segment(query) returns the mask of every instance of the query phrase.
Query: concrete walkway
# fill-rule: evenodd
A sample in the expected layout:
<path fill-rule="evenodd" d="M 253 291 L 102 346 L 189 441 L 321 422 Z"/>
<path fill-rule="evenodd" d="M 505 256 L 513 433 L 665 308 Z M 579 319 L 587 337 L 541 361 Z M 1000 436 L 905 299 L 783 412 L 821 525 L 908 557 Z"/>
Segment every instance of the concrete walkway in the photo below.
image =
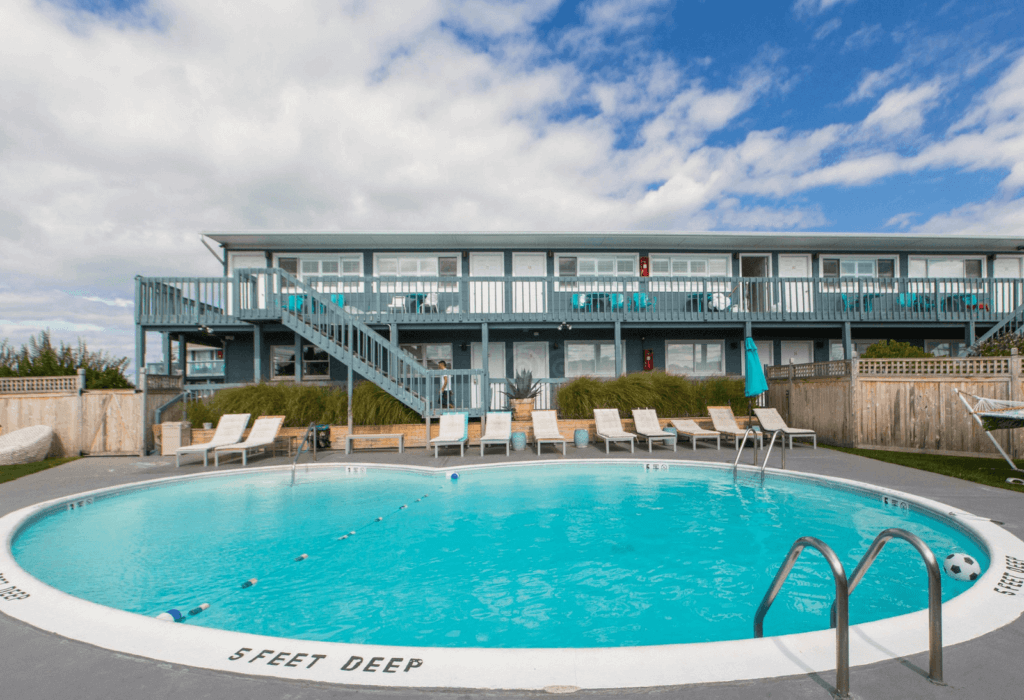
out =
<path fill-rule="evenodd" d="M 0 698 L 27 700 L 61 698 L 117 700 L 217 698 L 255 700 L 351 698 L 389 699 L 516 698 L 543 697 L 544 692 L 429 690 L 389 690 L 261 679 L 179 666 L 119 654 L 49 634 L 0 614 Z M 1024 618 L 981 638 L 944 649 L 946 687 L 927 681 L 927 653 L 851 669 L 851 690 L 854 698 L 960 699 L 1017 700 L 1024 695 Z M 787 457 L 787 469 L 842 477 L 917 494 L 1002 522 L 1007 530 L 1024 540 L 1024 495 L 832 451 L 799 446 Z M 175 469 L 173 458 L 157 457 L 86 458 L 0 485 L 0 515 L 48 499 L 93 489 L 162 477 L 204 471 L 201 461 Z M 573 697 L 601 698 L 828 699 L 833 691 L 834 672 L 783 678 L 707 685 L 620 691 L 577 691 Z M 509 458 L 493 447 L 484 459 L 474 447 L 463 460 L 454 449 L 437 460 L 423 448 L 413 448 L 401 456 L 392 451 L 362 451 L 350 457 L 335 451 L 320 454 L 318 462 L 399 463 L 426 465 L 445 470 L 471 464 L 537 460 L 536 452 L 513 452 Z M 696 452 L 681 446 L 678 452 L 656 447 L 652 458 L 732 462 L 734 450 L 700 447 Z M 545 447 L 543 460 L 604 459 L 604 447 L 570 448 L 565 458 Z M 633 454 L 614 446 L 610 458 L 647 457 L 646 448 Z M 252 466 L 291 463 L 289 458 L 255 458 Z M 220 470 L 241 468 L 236 460 Z"/>

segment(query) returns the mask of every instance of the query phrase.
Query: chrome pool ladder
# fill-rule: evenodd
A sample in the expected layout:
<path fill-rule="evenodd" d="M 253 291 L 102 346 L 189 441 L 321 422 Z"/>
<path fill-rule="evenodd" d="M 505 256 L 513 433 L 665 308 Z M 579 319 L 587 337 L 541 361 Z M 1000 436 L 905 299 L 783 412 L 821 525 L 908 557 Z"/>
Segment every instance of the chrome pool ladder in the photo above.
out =
<path fill-rule="evenodd" d="M 860 581 L 887 541 L 894 538 L 903 539 L 914 546 L 925 561 L 929 577 L 929 681 L 943 685 L 941 622 L 941 580 L 936 559 L 925 543 L 913 534 L 901 529 L 891 528 L 883 531 L 877 536 L 855 569 L 852 577 L 848 580 L 841 562 L 833 550 L 821 540 L 813 537 L 801 537 L 795 541 L 769 587 L 755 615 L 754 624 L 754 638 L 763 637 L 763 622 L 765 617 L 804 548 L 809 546 L 816 549 L 824 556 L 832 571 L 836 588 L 836 598 L 830 613 L 830 624 L 836 631 L 836 697 L 849 699 L 849 595 Z"/>
<path fill-rule="evenodd" d="M 917 536 L 905 530 L 897 528 L 890 528 L 880 532 L 857 565 L 849 579 L 848 594 L 852 594 L 855 589 L 887 542 L 892 539 L 901 539 L 909 543 L 918 551 L 926 566 L 928 578 L 929 620 L 929 679 L 938 684 L 943 684 L 941 588 L 941 574 L 936 558 L 928 546 Z M 834 602 L 830 614 L 830 625 L 835 629 L 837 622 L 837 608 Z"/>
<path fill-rule="evenodd" d="M 757 466 L 757 432 L 752 428 L 747 428 L 743 436 L 733 464 L 733 478 L 735 483 L 737 476 L 737 469 L 748 435 L 752 436 L 752 441 L 754 445 L 753 466 Z M 760 483 L 763 485 L 767 463 L 776 440 L 782 432 L 781 430 L 774 430 L 770 442 L 760 469 Z M 785 470 L 786 466 L 785 436 L 783 435 L 781 458 L 781 468 Z"/>

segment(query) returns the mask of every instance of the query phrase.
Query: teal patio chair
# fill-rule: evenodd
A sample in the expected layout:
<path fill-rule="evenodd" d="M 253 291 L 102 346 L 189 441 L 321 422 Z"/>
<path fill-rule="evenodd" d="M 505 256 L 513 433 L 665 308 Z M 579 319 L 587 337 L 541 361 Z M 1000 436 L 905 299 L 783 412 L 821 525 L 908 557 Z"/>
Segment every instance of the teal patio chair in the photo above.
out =
<path fill-rule="evenodd" d="M 591 306 L 590 299 L 586 293 L 573 293 L 572 298 L 572 307 L 574 311 L 590 310 Z"/>
<path fill-rule="evenodd" d="M 646 293 L 635 292 L 632 296 L 632 301 L 631 310 L 645 310 L 649 308 L 652 310 L 656 310 L 657 298 Z"/>

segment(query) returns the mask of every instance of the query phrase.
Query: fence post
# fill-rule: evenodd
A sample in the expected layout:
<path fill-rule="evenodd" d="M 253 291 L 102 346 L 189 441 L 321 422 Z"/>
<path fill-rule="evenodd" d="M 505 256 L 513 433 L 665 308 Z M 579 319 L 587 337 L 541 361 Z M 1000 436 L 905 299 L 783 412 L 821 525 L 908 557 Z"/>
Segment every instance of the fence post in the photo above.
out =
<path fill-rule="evenodd" d="M 860 447 L 861 437 L 860 409 L 858 392 L 859 376 L 859 358 L 857 352 L 852 352 L 849 360 L 850 366 L 849 418 L 850 422 L 850 436 L 855 448 Z"/>
<path fill-rule="evenodd" d="M 78 417 L 78 455 L 84 455 L 84 399 L 83 395 L 86 388 L 86 371 L 84 367 L 77 370 L 78 380 L 78 389 L 77 393 L 78 397 L 77 405 Z M 144 368 L 141 376 L 144 376 Z"/>
<path fill-rule="evenodd" d="M 787 407 L 786 408 L 787 414 L 786 419 L 791 425 L 794 421 L 791 410 L 792 404 L 792 397 L 794 388 L 795 366 L 794 357 L 789 357 L 788 374 Z"/>
<path fill-rule="evenodd" d="M 148 388 L 148 380 L 145 367 L 142 367 L 139 374 L 142 389 L 141 412 L 141 433 L 139 447 L 139 457 L 145 457 L 147 453 L 147 429 L 148 417 L 147 410 Z M 80 383 L 83 390 L 84 388 L 84 369 L 80 369 L 79 373 Z"/>
<path fill-rule="evenodd" d="M 1010 351 L 1010 384 L 1008 393 L 1010 401 L 1020 401 L 1021 389 L 1020 385 L 1021 377 L 1021 359 L 1019 355 L 1018 349 L 1014 347 Z M 1018 442 L 1015 436 L 1017 431 L 1007 430 L 1008 438 L 1008 445 L 1010 454 L 1013 459 L 1017 459 L 1019 457 L 1017 448 Z"/>

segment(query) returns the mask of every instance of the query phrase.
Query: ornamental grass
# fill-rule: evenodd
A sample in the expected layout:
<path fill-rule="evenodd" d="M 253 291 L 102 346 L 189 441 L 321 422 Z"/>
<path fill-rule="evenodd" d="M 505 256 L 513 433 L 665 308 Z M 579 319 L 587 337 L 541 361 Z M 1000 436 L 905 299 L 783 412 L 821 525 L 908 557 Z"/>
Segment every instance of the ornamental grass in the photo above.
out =
<path fill-rule="evenodd" d="M 347 394 L 345 390 L 335 387 L 297 385 L 290 383 L 272 384 L 262 383 L 256 385 L 224 389 L 217 392 L 211 398 L 189 402 L 186 408 L 188 420 L 195 426 L 208 422 L 216 425 L 223 414 L 250 413 L 250 423 L 257 417 L 267 415 L 285 415 L 284 427 L 304 427 L 311 423 L 346 426 L 348 409 Z M 353 388 L 353 421 L 355 425 L 384 425 L 422 422 L 418 414 L 372 383 L 363 381 Z"/>
<path fill-rule="evenodd" d="M 654 408 L 662 418 L 708 416 L 707 406 L 728 405 L 739 415 L 747 413 L 747 399 L 744 395 L 744 381 L 740 378 L 723 377 L 693 378 L 655 371 L 633 373 L 609 381 L 590 377 L 580 377 L 560 386 L 557 395 L 557 402 L 562 417 L 566 419 L 592 419 L 594 408 L 618 408 L 621 417 L 628 418 L 634 408 Z"/>

